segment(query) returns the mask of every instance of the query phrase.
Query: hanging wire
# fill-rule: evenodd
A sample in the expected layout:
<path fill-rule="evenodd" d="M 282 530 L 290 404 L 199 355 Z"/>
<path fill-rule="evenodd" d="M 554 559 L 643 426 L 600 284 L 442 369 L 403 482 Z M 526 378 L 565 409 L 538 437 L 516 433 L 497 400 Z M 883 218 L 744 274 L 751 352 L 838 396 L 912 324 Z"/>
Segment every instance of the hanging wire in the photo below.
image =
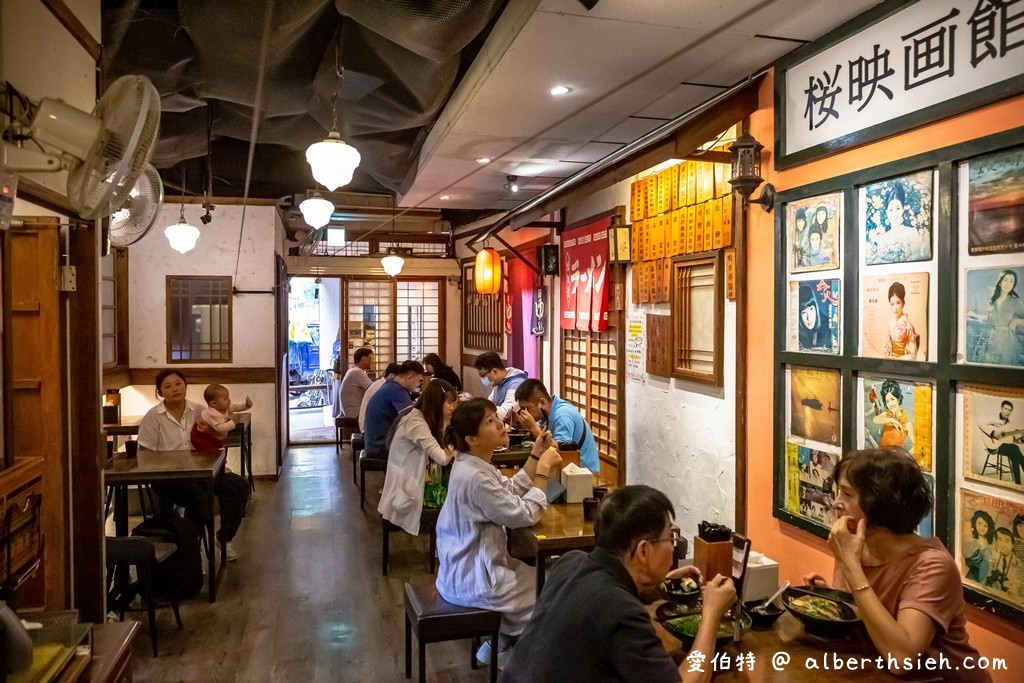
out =
<path fill-rule="evenodd" d="M 341 31 L 340 26 L 337 35 L 337 39 L 335 47 L 335 69 L 338 80 L 332 98 L 332 131 L 338 132 L 338 101 L 340 94 L 341 86 L 344 75 L 344 69 L 341 65 L 340 57 Z"/>

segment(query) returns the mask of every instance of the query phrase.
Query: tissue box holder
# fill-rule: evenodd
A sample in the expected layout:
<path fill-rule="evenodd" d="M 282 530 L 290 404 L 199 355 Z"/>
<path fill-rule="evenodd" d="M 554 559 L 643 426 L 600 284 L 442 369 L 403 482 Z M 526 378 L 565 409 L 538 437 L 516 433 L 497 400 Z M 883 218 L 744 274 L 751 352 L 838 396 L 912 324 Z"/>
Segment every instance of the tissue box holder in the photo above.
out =
<path fill-rule="evenodd" d="M 563 468 L 561 475 L 561 483 L 566 489 L 566 502 L 571 503 L 581 503 L 585 497 L 593 497 L 593 475 L 588 469 L 584 468 L 573 469 L 571 468 Z"/>

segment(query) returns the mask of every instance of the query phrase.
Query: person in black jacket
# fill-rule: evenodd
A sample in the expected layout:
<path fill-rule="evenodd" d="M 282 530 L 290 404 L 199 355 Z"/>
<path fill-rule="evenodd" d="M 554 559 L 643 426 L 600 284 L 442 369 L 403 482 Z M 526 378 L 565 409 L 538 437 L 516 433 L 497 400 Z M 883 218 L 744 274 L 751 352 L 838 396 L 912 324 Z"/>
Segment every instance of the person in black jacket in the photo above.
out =
<path fill-rule="evenodd" d="M 436 353 L 431 353 L 424 356 L 423 363 L 425 372 L 433 378 L 443 379 L 454 387 L 460 394 L 463 390 L 463 384 L 459 375 L 451 366 L 447 365 L 443 359 Z"/>

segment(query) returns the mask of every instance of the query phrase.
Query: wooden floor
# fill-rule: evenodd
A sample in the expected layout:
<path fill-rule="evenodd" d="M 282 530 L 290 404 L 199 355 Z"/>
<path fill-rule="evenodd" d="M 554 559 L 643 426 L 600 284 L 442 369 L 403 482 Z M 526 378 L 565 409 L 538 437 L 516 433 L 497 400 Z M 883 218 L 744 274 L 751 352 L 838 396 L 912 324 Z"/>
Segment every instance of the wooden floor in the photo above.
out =
<path fill-rule="evenodd" d="M 183 632 L 176 629 L 170 608 L 158 609 L 159 657 L 153 658 L 144 613 L 135 615 L 144 622 L 135 645 L 135 680 L 149 682 L 264 681 L 299 682 L 405 681 L 404 677 L 404 622 L 401 593 L 406 579 L 427 577 L 427 539 L 392 533 L 390 577 L 381 576 L 381 526 L 376 507 L 383 474 L 369 473 L 366 513 L 359 511 L 359 487 L 352 484 L 351 457 L 347 448 L 339 458 L 331 447 L 292 447 L 279 482 L 256 481 L 257 491 L 234 544 L 240 558 L 229 564 L 219 585 L 217 604 L 209 604 L 204 593 L 182 605 Z M 465 640 L 427 646 L 427 681 L 487 681 L 487 667 L 470 668 L 470 642 Z M 413 681 L 417 677 L 415 639 L 413 643 Z"/>

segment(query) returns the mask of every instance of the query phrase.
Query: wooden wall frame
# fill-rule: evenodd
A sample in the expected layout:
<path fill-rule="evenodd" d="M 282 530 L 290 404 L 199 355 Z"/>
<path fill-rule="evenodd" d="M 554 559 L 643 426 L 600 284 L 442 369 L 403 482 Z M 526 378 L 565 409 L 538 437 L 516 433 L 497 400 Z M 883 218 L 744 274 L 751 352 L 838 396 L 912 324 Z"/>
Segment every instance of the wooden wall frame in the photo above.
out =
<path fill-rule="evenodd" d="M 671 377 L 719 387 L 723 386 L 724 291 L 722 254 L 720 250 L 709 254 L 687 255 L 672 257 L 670 278 L 670 307 L 672 319 L 672 342 Z M 706 317 L 710 313 L 713 331 L 711 349 L 693 349 L 691 344 L 694 325 L 699 322 L 696 316 Z M 712 287 L 713 300 L 708 310 L 696 310 L 691 292 L 695 284 L 695 275 L 703 281 L 695 286 Z M 709 369 L 694 368 L 694 363 L 702 360 L 694 357 L 695 350 L 699 356 L 711 353 L 710 359 L 703 361 L 702 365 L 711 364 Z M 711 279 L 710 286 L 705 282 L 709 274 Z"/>
<path fill-rule="evenodd" d="M 231 364 L 233 360 L 234 343 L 233 332 L 233 311 L 234 297 L 231 276 L 201 276 L 167 275 L 165 296 L 166 308 L 166 361 L 168 365 L 181 364 Z M 225 355 L 207 359 L 191 358 L 173 359 L 172 354 L 172 286 L 175 281 L 202 281 L 212 283 L 222 283 L 224 292 L 227 292 L 227 335 L 228 341 Z"/>
<path fill-rule="evenodd" d="M 1024 387 L 1024 368 L 962 363 L 957 360 L 958 351 L 961 262 L 959 244 L 961 229 L 957 211 L 961 191 L 958 168 L 961 163 L 987 153 L 1019 147 L 1024 136 L 1024 126 L 782 192 L 776 200 L 775 228 L 777 233 L 775 260 L 775 426 L 774 433 L 775 481 L 773 517 L 825 539 L 830 529 L 786 509 L 787 412 L 786 373 L 792 367 L 833 370 L 841 374 L 841 448 L 843 453 L 856 448 L 863 416 L 857 409 L 858 379 L 864 376 L 895 376 L 902 380 L 933 383 L 934 420 L 933 463 L 935 504 L 934 533 L 955 555 L 960 536 L 955 503 L 960 484 L 955 465 L 961 444 L 957 443 L 957 395 L 965 384 L 1005 387 Z M 905 175 L 924 169 L 937 169 L 932 253 L 937 280 L 935 301 L 929 301 L 930 315 L 936 317 L 935 336 L 928 343 L 934 350 L 933 360 L 897 360 L 860 356 L 861 277 L 859 251 L 862 238 L 857 206 L 860 188 L 882 179 Z M 845 228 L 840 238 L 844 255 L 839 270 L 843 285 L 843 310 L 840 332 L 842 353 L 837 355 L 794 351 L 787 348 L 789 305 L 788 237 L 785 206 L 788 202 L 836 191 L 844 192 Z M 965 585 L 965 598 L 971 604 L 1020 625 L 1024 625 L 1024 610 Z"/>

